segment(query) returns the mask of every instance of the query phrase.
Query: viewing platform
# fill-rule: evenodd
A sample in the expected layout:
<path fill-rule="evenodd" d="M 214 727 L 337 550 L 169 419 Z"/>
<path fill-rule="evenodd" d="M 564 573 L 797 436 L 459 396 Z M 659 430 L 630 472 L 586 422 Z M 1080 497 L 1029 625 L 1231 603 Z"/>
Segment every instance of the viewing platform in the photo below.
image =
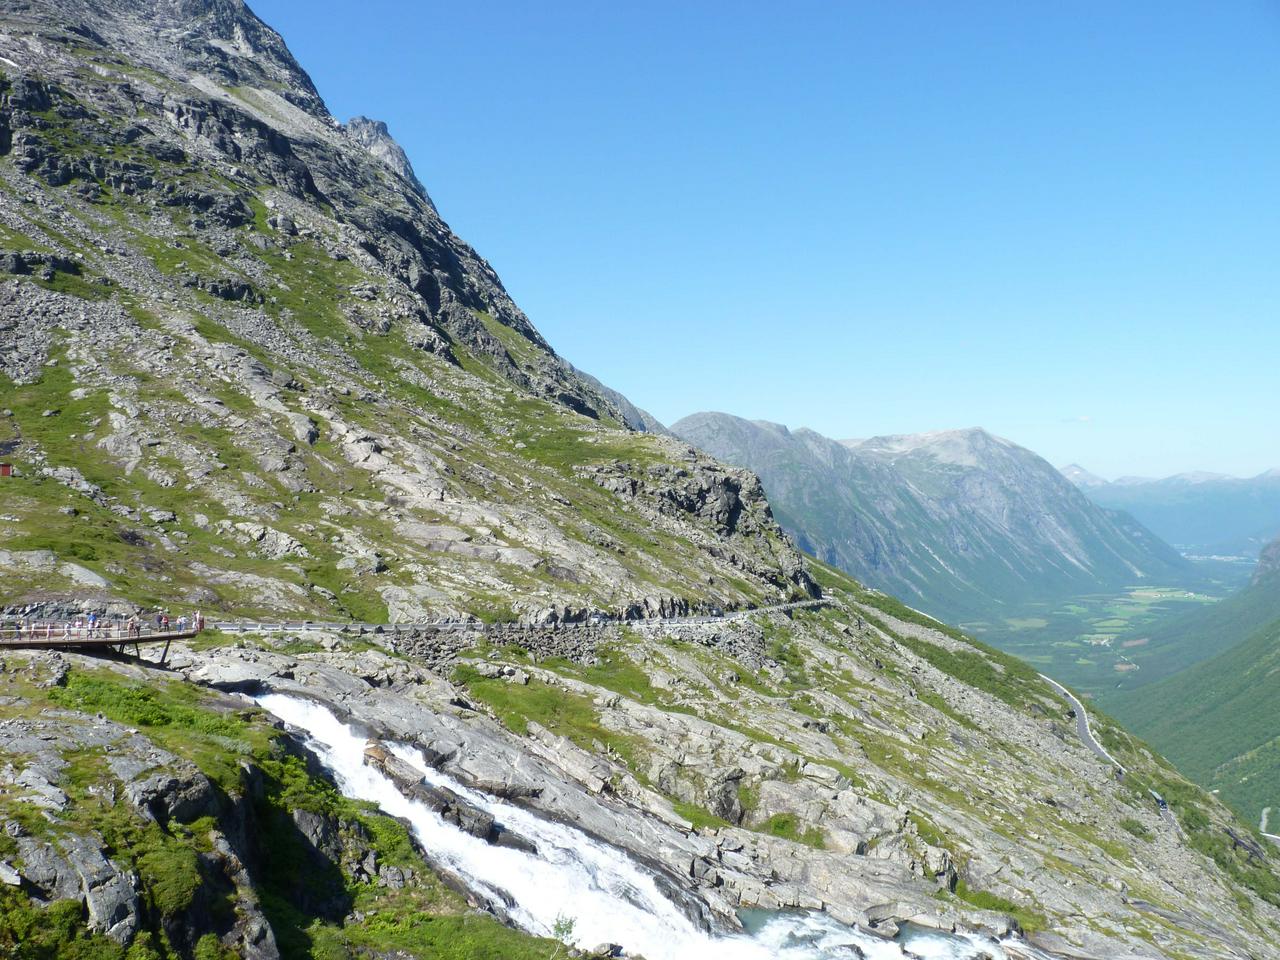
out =
<path fill-rule="evenodd" d="M 51 649 L 89 652 L 113 649 L 122 654 L 131 645 L 140 656 L 140 645 L 163 643 L 165 648 L 161 655 L 161 664 L 166 660 L 170 644 L 176 640 L 194 639 L 202 630 L 196 625 L 167 629 L 157 628 L 153 623 L 132 623 L 121 620 L 99 621 L 92 626 L 85 621 L 47 621 L 13 622 L 0 626 L 0 651 L 7 649 Z"/>

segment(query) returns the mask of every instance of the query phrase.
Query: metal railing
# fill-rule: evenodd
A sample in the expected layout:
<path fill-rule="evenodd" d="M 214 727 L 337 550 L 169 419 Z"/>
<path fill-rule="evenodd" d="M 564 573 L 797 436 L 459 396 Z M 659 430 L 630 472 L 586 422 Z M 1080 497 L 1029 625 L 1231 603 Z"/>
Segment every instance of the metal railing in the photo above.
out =
<path fill-rule="evenodd" d="M 171 623 L 166 626 L 147 622 L 133 622 L 122 620 L 100 620 L 93 624 L 82 619 L 77 621 L 15 620 L 0 623 L 0 646 L 107 646 L 145 642 L 157 642 L 195 636 L 199 631 L 195 623 Z"/>

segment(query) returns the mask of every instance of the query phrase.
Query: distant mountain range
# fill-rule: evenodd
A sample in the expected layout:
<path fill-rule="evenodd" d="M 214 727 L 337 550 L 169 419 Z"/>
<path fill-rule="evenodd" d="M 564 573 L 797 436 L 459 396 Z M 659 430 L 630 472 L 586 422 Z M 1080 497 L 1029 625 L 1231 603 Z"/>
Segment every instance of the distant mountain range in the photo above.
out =
<path fill-rule="evenodd" d="M 1168 623 L 1151 634 L 1151 642 L 1168 648 L 1158 661 L 1163 665 L 1218 654 L 1168 678 L 1131 690 L 1111 694 L 1104 699 L 1105 707 L 1173 760 L 1189 776 L 1220 792 L 1229 803 L 1256 820 L 1264 806 L 1277 807 L 1270 831 L 1280 831 L 1280 629 L 1280 542 L 1279 538 L 1264 549 L 1250 585 L 1224 601 Z M 1139 681 L 1145 670 L 1129 677 Z"/>
<path fill-rule="evenodd" d="M 1185 473 L 1161 479 L 1126 476 L 1110 482 L 1073 463 L 1060 471 L 1092 500 L 1105 507 L 1127 511 L 1156 534 L 1190 554 L 1208 555 L 1255 556 L 1265 543 L 1280 534 L 1280 470 L 1272 470 L 1251 478 L 1236 478 L 1222 474 L 1202 472 Z"/>
<path fill-rule="evenodd" d="M 714 413 L 699 413 L 673 424 L 672 432 L 718 457 L 756 472 L 764 483 L 777 518 L 805 550 L 934 615 L 951 620 L 985 619 L 1027 601 L 1054 599 L 1144 582 L 1175 581 L 1188 575 L 1190 565 L 1172 548 L 1128 515 L 1095 505 L 1046 461 L 1022 447 L 978 428 L 837 442 L 812 431 Z"/>

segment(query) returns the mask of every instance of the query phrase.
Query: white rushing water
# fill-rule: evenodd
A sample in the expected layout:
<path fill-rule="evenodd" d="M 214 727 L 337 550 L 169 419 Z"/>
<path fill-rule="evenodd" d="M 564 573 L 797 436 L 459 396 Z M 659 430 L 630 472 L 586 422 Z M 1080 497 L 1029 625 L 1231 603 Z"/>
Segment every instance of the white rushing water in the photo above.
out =
<path fill-rule="evenodd" d="M 495 817 L 497 822 L 537 844 L 537 853 L 491 845 L 444 821 L 420 802 L 408 799 L 386 775 L 364 764 L 365 739 L 319 704 L 276 693 L 255 698 L 263 708 L 309 735 L 309 743 L 347 797 L 374 802 L 383 812 L 408 820 L 419 843 L 483 897 L 507 904 L 512 920 L 528 932 L 550 937 L 558 921 L 572 921 L 572 940 L 582 948 L 613 942 L 650 960 L 825 960 L 859 955 L 847 949 L 854 945 L 870 960 L 901 960 L 912 955 L 930 960 L 961 960 L 989 956 L 1005 960 L 1009 955 L 991 939 L 912 930 L 897 941 L 888 941 L 843 925 L 820 913 L 776 914 L 751 935 L 716 935 L 701 930 L 660 890 L 652 872 L 619 849 L 600 842 L 571 827 L 544 819 L 528 810 L 468 788 L 427 765 L 418 749 L 402 744 L 391 744 L 394 754 L 420 771 L 429 784 L 446 787 Z M 1019 944 L 1019 955 L 1040 956 Z"/>

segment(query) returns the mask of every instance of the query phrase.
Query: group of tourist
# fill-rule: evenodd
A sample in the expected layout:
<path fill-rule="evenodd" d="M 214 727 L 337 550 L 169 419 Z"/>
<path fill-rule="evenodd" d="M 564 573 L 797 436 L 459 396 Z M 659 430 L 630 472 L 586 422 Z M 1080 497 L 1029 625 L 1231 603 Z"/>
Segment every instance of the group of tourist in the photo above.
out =
<path fill-rule="evenodd" d="M 72 640 L 95 639 L 128 641 L 143 636 L 143 622 L 136 613 L 125 619 L 106 619 L 94 610 L 84 616 L 65 621 L 36 621 L 26 616 L 0 631 L 0 635 L 16 638 L 16 642 L 43 640 Z M 202 611 L 196 611 L 190 616 L 183 614 L 171 619 L 168 612 L 158 609 L 154 615 L 154 631 L 147 631 L 153 634 L 196 632 L 203 630 L 205 621 Z"/>

